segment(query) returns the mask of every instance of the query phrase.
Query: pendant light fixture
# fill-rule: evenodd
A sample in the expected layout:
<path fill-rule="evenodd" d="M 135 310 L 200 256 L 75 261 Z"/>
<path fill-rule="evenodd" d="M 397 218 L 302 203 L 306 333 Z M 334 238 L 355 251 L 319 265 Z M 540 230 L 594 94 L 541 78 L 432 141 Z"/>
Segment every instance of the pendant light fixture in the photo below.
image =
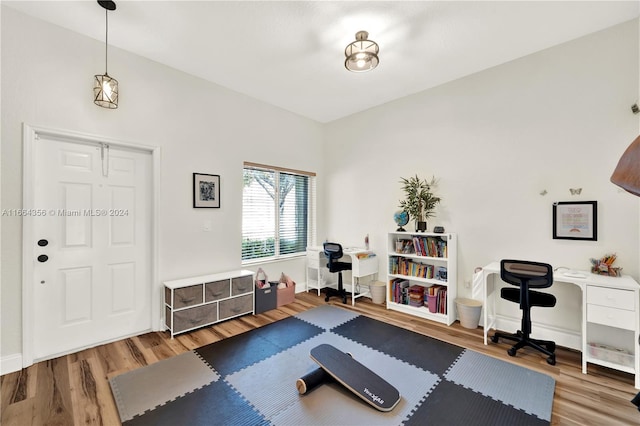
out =
<path fill-rule="evenodd" d="M 116 9 L 116 5 L 114 1 L 110 0 L 97 0 L 98 4 L 105 9 L 105 71 L 104 75 L 95 75 L 94 88 L 94 103 L 99 106 L 105 108 L 114 109 L 118 107 L 118 81 L 108 75 L 107 69 L 108 59 L 108 12 Z"/>
<path fill-rule="evenodd" d="M 378 52 L 379 54 L 379 47 L 377 43 L 371 40 L 368 40 L 368 32 L 364 31 L 358 31 L 355 36 L 356 40 L 348 45 L 345 49 L 345 66 L 347 70 L 354 72 L 363 72 L 371 70 L 377 67 L 379 63 Z"/>

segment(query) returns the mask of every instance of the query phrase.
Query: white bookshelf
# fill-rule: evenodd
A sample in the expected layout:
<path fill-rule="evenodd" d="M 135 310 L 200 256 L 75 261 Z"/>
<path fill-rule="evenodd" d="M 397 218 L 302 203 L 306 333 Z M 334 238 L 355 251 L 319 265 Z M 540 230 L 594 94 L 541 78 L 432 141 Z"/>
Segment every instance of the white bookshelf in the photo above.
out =
<path fill-rule="evenodd" d="M 408 232 L 391 232 L 388 234 L 387 249 L 387 309 L 402 312 L 449 325 L 456 320 L 454 300 L 457 296 L 457 243 L 456 234 L 450 233 Z M 394 301 L 393 281 L 408 281 L 409 286 L 419 285 L 425 287 L 430 287 L 436 285 L 446 287 L 446 313 L 430 312 L 426 306 L 417 307 Z M 446 246 L 446 252 L 434 253 L 428 253 L 428 249 L 424 250 L 426 255 L 416 252 L 414 240 L 417 238 L 424 243 L 433 242 L 432 247 L 436 245 L 441 247 Z M 417 273 L 428 268 L 430 265 L 433 269 L 434 276 L 430 278 L 413 275 L 411 271 Z M 412 241 L 402 244 L 409 248 L 409 252 L 399 252 L 397 243 L 402 241 Z M 446 267 L 446 277 L 438 277 L 438 270 Z M 395 264 L 402 264 L 408 267 L 393 269 Z"/>

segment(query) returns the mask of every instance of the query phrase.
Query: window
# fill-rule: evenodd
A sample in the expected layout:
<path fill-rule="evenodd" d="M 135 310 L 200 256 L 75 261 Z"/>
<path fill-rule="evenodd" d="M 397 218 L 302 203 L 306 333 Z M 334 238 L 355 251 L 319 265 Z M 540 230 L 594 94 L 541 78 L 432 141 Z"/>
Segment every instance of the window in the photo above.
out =
<path fill-rule="evenodd" d="M 245 163 L 243 171 L 243 208 L 242 231 L 242 262 L 260 260 L 275 259 L 305 253 L 307 245 L 315 244 L 315 174 L 249 163 Z"/>

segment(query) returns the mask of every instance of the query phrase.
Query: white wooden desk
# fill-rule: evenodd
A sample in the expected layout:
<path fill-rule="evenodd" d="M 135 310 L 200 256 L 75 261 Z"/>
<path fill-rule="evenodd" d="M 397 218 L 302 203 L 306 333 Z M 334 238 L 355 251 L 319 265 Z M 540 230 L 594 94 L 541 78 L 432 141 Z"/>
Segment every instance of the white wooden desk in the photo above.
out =
<path fill-rule="evenodd" d="M 579 287 L 582 295 L 582 312 L 576 312 L 575 315 L 581 314 L 581 343 L 578 348 L 582 353 L 582 372 L 587 375 L 587 362 L 635 374 L 635 388 L 640 389 L 640 352 L 638 347 L 640 328 L 640 286 L 631 276 L 613 277 L 603 276 L 584 271 L 556 271 L 554 275 L 554 283 L 567 283 Z M 500 296 L 498 291 L 500 278 L 500 262 L 493 262 L 482 268 L 483 277 L 482 281 L 484 344 L 488 343 L 489 330 L 496 327 L 496 319 L 495 298 Z M 608 339 L 615 339 L 615 347 L 630 352 L 629 356 L 622 351 L 608 350 L 602 347 L 603 344 L 611 348 Z M 536 328 L 534 323 L 534 334 Z"/>
<path fill-rule="evenodd" d="M 343 281 L 344 288 L 352 293 L 352 306 L 355 306 L 355 299 L 365 296 L 371 297 L 370 289 L 368 285 L 363 284 L 364 290 L 361 287 L 360 278 L 369 277 L 373 280 L 378 271 L 378 260 L 374 253 L 363 248 L 344 247 L 342 261 L 350 261 L 352 264 L 352 270 L 342 272 L 351 272 L 351 282 Z M 319 246 L 307 247 L 307 270 L 306 291 L 312 288 L 317 290 L 319 296 L 321 288 L 332 286 L 337 283 L 337 274 L 330 273 L 326 267 L 327 260 L 324 254 L 323 247 Z M 368 257 L 360 257 L 369 253 Z"/>

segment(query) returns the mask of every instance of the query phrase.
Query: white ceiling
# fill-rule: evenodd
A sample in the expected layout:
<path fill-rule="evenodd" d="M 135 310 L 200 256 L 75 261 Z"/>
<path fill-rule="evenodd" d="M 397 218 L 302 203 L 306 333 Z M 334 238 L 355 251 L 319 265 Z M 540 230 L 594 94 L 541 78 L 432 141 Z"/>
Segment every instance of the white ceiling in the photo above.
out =
<path fill-rule="evenodd" d="M 144 1 L 118 0 L 116 12 L 109 12 L 109 44 L 175 68 L 320 122 L 328 122 L 450 81 L 637 17 L 640 9 L 639 1 L 566 1 L 213 1 Z M 104 10 L 94 1 L 51 1 L 1 1 L 4 5 L 104 42 Z M 344 49 L 359 30 L 366 30 L 380 46 L 380 66 L 369 73 L 351 73 L 344 69 Z M 115 77 L 125 64 L 109 61 L 109 72 Z"/>

